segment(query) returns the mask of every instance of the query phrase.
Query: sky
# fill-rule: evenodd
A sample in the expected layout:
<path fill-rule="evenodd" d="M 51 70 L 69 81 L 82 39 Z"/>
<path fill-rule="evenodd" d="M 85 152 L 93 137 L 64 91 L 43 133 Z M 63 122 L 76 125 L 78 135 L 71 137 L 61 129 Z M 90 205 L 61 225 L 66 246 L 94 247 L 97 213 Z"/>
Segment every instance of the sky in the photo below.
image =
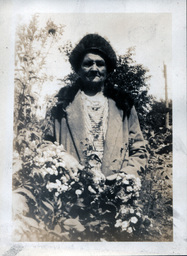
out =
<path fill-rule="evenodd" d="M 158 99 L 165 99 L 165 82 L 163 74 L 163 64 L 165 63 L 167 67 L 168 98 L 172 98 L 172 89 L 171 79 L 172 43 L 171 14 L 161 13 L 155 14 L 157 13 L 64 13 L 56 14 L 39 14 L 39 26 L 44 26 L 47 20 L 50 19 L 58 25 L 60 24 L 65 25 L 61 43 L 62 45 L 70 39 L 74 47 L 84 35 L 88 33 L 97 33 L 109 40 L 117 55 L 118 54 L 125 54 L 130 47 L 135 47 L 135 51 L 134 60 L 138 63 L 149 69 L 150 81 L 149 79 L 150 89 L 149 94 L 151 94 Z M 47 72 L 62 78 L 71 71 L 70 64 L 64 61 L 64 59 L 57 49 L 53 49 L 47 64 Z M 59 89 L 58 83 L 54 84 L 43 90 L 43 93 L 51 94 L 54 90 Z M 16 20 L 21 24 L 29 21 L 31 17 L 22 15 Z"/>

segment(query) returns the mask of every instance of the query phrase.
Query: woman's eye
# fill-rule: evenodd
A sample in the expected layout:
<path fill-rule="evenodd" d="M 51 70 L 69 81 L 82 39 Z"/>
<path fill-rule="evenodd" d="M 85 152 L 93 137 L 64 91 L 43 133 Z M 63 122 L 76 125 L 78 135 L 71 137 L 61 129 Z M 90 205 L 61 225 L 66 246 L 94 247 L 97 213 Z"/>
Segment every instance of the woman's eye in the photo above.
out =
<path fill-rule="evenodd" d="M 95 64 L 97 64 L 97 66 L 102 67 L 100 66 L 105 66 L 105 62 L 101 61 L 99 61 Z"/>
<path fill-rule="evenodd" d="M 88 67 L 92 66 L 92 62 L 83 62 L 83 67 Z"/>

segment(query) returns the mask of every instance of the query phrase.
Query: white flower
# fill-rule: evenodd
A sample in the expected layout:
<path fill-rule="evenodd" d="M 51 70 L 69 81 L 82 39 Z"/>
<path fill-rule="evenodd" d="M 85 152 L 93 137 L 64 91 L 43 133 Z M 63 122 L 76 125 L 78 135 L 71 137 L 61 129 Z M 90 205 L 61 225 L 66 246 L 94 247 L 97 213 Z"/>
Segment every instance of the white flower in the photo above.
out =
<path fill-rule="evenodd" d="M 117 181 L 122 179 L 122 177 L 118 175 L 116 178 Z"/>
<path fill-rule="evenodd" d="M 61 181 L 57 179 L 56 178 L 56 183 L 57 185 L 61 185 Z"/>
<path fill-rule="evenodd" d="M 129 225 L 129 222 L 127 221 L 123 221 L 122 224 L 122 231 L 126 230 Z"/>
<path fill-rule="evenodd" d="M 122 182 L 123 184 L 128 185 L 129 185 L 129 182 L 125 177 Z"/>
<path fill-rule="evenodd" d="M 53 158 L 51 157 L 50 157 L 46 159 L 46 161 L 51 162 L 53 162 Z"/>
<path fill-rule="evenodd" d="M 42 157 L 38 159 L 38 161 L 40 164 L 44 164 L 45 163 L 45 159 Z"/>
<path fill-rule="evenodd" d="M 122 207 L 121 212 L 122 214 L 126 214 L 127 213 L 127 209 L 123 208 Z"/>
<path fill-rule="evenodd" d="M 62 176 L 61 179 L 62 183 L 65 183 L 69 180 L 64 176 Z"/>
<path fill-rule="evenodd" d="M 88 189 L 91 193 L 96 194 L 96 191 L 90 186 L 88 186 Z"/>
<path fill-rule="evenodd" d="M 138 220 L 136 217 L 131 217 L 130 221 L 135 224 L 139 221 Z"/>
<path fill-rule="evenodd" d="M 55 183 L 51 183 L 53 182 L 49 183 L 46 185 L 46 187 L 50 193 L 53 189 L 57 188 L 58 185 Z"/>
<path fill-rule="evenodd" d="M 127 186 L 126 190 L 128 191 L 126 192 L 132 192 L 133 190 L 134 189 L 130 186 Z"/>
<path fill-rule="evenodd" d="M 103 191 L 103 190 L 100 186 L 98 189 L 99 193 L 102 193 Z"/>
<path fill-rule="evenodd" d="M 137 212 L 136 215 L 140 217 L 141 217 L 141 213 L 139 212 Z"/>
<path fill-rule="evenodd" d="M 26 146 L 24 153 L 27 155 L 31 153 L 31 150 L 27 147 Z"/>
<path fill-rule="evenodd" d="M 58 147 L 56 150 L 56 153 L 57 155 L 61 153 L 61 151 Z"/>
<path fill-rule="evenodd" d="M 127 231 L 128 233 L 132 233 L 133 232 L 132 227 L 128 227 Z"/>
<path fill-rule="evenodd" d="M 126 176 L 126 180 L 127 179 L 135 180 L 136 179 L 135 175 L 131 174 L 127 174 Z"/>
<path fill-rule="evenodd" d="M 53 164 L 55 165 L 59 164 L 58 163 L 57 159 L 53 159 Z"/>
<path fill-rule="evenodd" d="M 53 165 L 50 167 L 54 170 L 56 170 L 56 167 L 57 166 Z"/>
<path fill-rule="evenodd" d="M 120 177 L 125 177 L 127 175 L 123 172 L 121 172 L 119 173 Z"/>
<path fill-rule="evenodd" d="M 64 192 L 68 190 L 68 185 L 63 184 L 61 185 L 59 190 Z"/>
<path fill-rule="evenodd" d="M 50 153 L 51 157 L 57 156 L 56 155 L 55 151 L 50 151 Z"/>
<path fill-rule="evenodd" d="M 49 153 L 46 151 L 43 152 L 43 157 L 46 158 L 50 157 L 49 156 Z"/>
<path fill-rule="evenodd" d="M 59 192 L 55 192 L 55 196 L 58 197 L 60 193 Z"/>
<path fill-rule="evenodd" d="M 46 171 L 45 171 L 46 170 L 42 171 L 43 176 L 44 178 L 47 173 Z"/>
<path fill-rule="evenodd" d="M 63 161 L 58 163 L 57 162 L 56 167 L 60 167 L 65 168 L 66 166 L 65 162 Z"/>
<path fill-rule="evenodd" d="M 134 209 L 130 209 L 130 213 L 133 214 L 134 213 Z"/>
<path fill-rule="evenodd" d="M 83 192 L 79 189 L 78 188 L 75 192 L 76 195 L 81 195 L 82 193 Z"/>
<path fill-rule="evenodd" d="M 115 224 L 115 226 L 116 228 L 121 226 L 122 224 L 122 220 L 120 219 L 118 219 Z"/>
<path fill-rule="evenodd" d="M 46 168 L 46 170 L 49 174 L 53 175 L 54 174 L 54 170 L 51 168 Z"/>
<path fill-rule="evenodd" d="M 139 192 L 136 192 L 135 195 L 137 197 L 139 197 Z"/>
<path fill-rule="evenodd" d="M 127 201 L 131 198 L 131 194 L 128 195 L 123 197 L 122 200 L 124 203 L 129 202 Z"/>

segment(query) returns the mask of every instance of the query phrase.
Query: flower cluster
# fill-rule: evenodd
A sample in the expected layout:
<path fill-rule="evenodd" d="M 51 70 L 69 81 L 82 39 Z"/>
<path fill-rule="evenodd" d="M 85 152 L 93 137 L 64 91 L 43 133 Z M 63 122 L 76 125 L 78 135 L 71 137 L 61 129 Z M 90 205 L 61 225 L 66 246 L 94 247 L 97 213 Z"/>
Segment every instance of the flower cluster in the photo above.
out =
<path fill-rule="evenodd" d="M 134 200 L 139 197 L 139 192 L 141 188 L 141 185 L 140 178 L 133 176 L 135 175 L 123 173 L 119 173 L 116 179 L 116 185 L 121 188 L 120 189 L 117 193 L 116 196 L 116 198 L 120 198 L 122 202 L 123 203 L 127 203 L 130 199 Z"/>
<path fill-rule="evenodd" d="M 139 209 L 130 205 L 129 206 L 123 205 L 121 205 L 119 211 L 116 216 L 116 220 L 115 227 L 121 229 L 121 231 L 125 231 L 129 233 L 131 233 L 135 231 L 139 228 L 140 224 L 142 224 L 143 217 L 141 211 L 141 209 Z"/>
<path fill-rule="evenodd" d="M 36 153 L 30 161 L 29 167 L 31 170 L 29 174 L 30 179 L 30 192 L 25 192 L 35 201 L 34 208 L 30 211 L 36 214 L 36 220 L 39 222 L 44 222 L 48 229 L 55 228 L 57 222 L 59 225 L 58 232 L 68 232 L 69 239 L 76 239 L 77 234 L 82 241 L 87 240 L 91 241 L 93 238 L 87 236 L 91 232 L 97 242 L 102 229 L 108 240 L 118 238 L 106 236 L 115 230 L 114 235 L 120 232 L 124 233 L 123 240 L 127 239 L 129 235 L 133 235 L 146 228 L 144 224 L 145 220 L 141 210 L 138 205 L 139 192 L 141 188 L 140 179 L 132 175 L 120 172 L 115 174 L 115 179 L 110 183 L 105 177 L 102 172 L 89 165 L 82 168 L 75 159 L 65 151 L 63 146 L 56 143 L 43 142 L 36 148 Z M 67 219 L 76 220 L 77 225 L 73 226 L 66 223 Z M 72 161 L 75 161 L 77 171 L 74 176 L 72 172 Z M 80 232 L 82 225 L 84 230 L 81 235 L 75 232 Z M 30 203 L 30 208 L 34 205 Z M 146 225 L 149 224 L 147 220 Z M 32 192 L 33 196 L 29 193 Z"/>

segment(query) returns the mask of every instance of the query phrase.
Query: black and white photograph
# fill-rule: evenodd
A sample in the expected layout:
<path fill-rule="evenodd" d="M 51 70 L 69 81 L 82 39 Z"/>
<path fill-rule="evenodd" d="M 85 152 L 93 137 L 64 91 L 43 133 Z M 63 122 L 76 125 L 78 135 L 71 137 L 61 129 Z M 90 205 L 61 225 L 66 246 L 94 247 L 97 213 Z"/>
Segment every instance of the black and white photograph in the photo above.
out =
<path fill-rule="evenodd" d="M 176 49 L 173 26 L 174 18 L 172 12 L 160 11 L 139 11 L 129 12 L 103 11 L 97 12 L 83 11 L 85 6 L 80 0 L 79 6 L 72 12 L 33 9 L 32 13 L 16 12 L 11 41 L 13 47 L 11 109 L 11 121 L 9 125 L 13 131 L 9 139 L 11 168 L 8 175 L 9 193 L 10 225 L 8 232 L 12 246 L 9 251 L 4 249 L 4 255 L 12 255 L 11 249 L 18 256 L 24 255 L 24 246 L 31 242 L 37 246 L 47 244 L 51 247 L 60 248 L 61 242 L 73 251 L 74 245 L 98 244 L 102 254 L 102 243 L 107 252 L 107 244 L 113 244 L 114 251 L 118 253 L 117 245 L 131 245 L 124 255 L 128 253 L 135 254 L 135 250 L 130 251 L 130 247 L 143 246 L 146 241 L 155 248 L 151 251 L 155 254 L 156 243 L 175 243 L 176 235 L 175 228 L 185 220 L 175 205 L 181 204 L 185 200 L 184 189 L 177 203 L 175 198 L 176 184 L 185 171 L 175 171 L 176 165 L 175 157 L 181 154 L 181 161 L 177 167 L 184 167 L 185 144 L 176 136 L 177 110 L 181 109 L 176 91 L 180 91 L 180 84 L 175 86 L 173 77 L 178 78 L 174 61 L 175 55 L 172 49 Z M 177 195 L 180 196 L 180 184 L 177 184 Z M 1 225 L 3 231 L 7 230 L 6 225 Z M 141 254 L 148 251 L 141 249 Z M 48 255 L 43 251 L 40 255 Z M 2 240 L 6 239 L 1 234 Z"/>

